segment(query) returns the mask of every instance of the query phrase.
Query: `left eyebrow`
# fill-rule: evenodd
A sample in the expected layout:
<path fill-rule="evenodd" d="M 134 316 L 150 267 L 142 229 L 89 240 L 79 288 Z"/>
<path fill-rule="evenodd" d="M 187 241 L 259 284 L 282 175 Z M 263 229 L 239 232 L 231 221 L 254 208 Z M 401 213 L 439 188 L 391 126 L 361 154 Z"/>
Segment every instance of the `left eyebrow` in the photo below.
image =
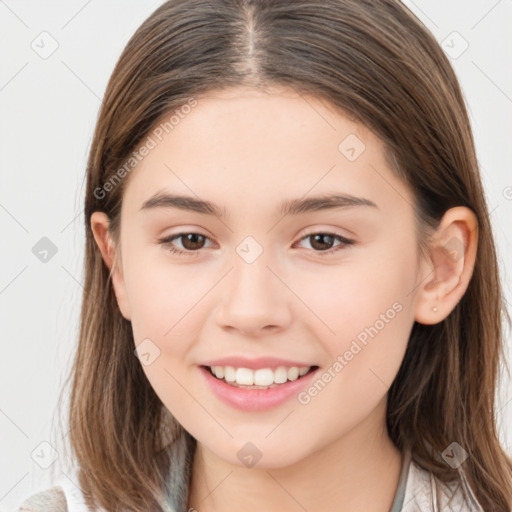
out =
<path fill-rule="evenodd" d="M 289 215 L 297 215 L 313 211 L 317 211 L 338 208 L 346 208 L 362 206 L 367 206 L 379 209 L 374 202 L 365 198 L 344 194 L 325 194 L 306 198 L 287 200 L 282 203 L 278 211 L 282 216 Z M 228 216 L 226 210 L 211 202 L 186 195 L 170 194 L 163 192 L 159 192 L 144 202 L 139 211 L 145 211 L 162 208 L 174 208 L 191 211 L 203 214 L 214 215 L 220 218 L 225 218 Z"/>
<path fill-rule="evenodd" d="M 286 201 L 282 203 L 280 211 L 281 215 L 296 215 L 312 211 L 316 211 L 337 208 L 346 208 L 360 206 L 367 206 L 377 208 L 379 207 L 372 201 L 365 198 L 344 194 L 326 194 L 303 199 L 295 199 Z"/>

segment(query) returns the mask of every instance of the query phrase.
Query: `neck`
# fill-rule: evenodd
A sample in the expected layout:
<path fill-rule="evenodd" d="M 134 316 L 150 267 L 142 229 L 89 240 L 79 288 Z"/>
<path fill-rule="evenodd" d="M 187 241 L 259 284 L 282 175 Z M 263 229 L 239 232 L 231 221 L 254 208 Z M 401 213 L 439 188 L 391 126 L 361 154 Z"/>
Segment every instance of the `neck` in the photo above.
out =
<path fill-rule="evenodd" d="M 373 416 L 330 444 L 289 466 L 269 469 L 255 467 L 247 468 L 233 465 L 220 458 L 198 441 L 194 456 L 189 495 L 189 508 L 202 512 L 214 512 L 232 510 L 243 510 L 247 512 L 266 510 L 279 510 L 283 512 L 358 512 L 362 510 L 369 512 L 388 512 L 394 499 L 402 466 L 402 455 L 389 438 L 385 424 L 385 404 L 374 412 L 384 421 L 376 422 Z"/>

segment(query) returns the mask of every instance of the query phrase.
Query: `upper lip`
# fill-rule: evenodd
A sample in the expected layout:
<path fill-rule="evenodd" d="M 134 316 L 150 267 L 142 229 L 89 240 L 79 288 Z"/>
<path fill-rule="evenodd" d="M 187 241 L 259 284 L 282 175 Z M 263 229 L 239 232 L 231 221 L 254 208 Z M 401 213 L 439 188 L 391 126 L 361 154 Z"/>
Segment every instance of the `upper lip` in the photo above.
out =
<path fill-rule="evenodd" d="M 264 357 L 249 359 L 242 357 L 233 356 L 231 357 L 226 357 L 218 359 L 206 361 L 201 365 L 210 367 L 217 366 L 230 366 L 236 368 L 246 368 L 254 370 L 264 368 L 273 368 L 281 366 L 286 367 L 306 367 L 317 366 L 308 363 L 272 357 Z"/>

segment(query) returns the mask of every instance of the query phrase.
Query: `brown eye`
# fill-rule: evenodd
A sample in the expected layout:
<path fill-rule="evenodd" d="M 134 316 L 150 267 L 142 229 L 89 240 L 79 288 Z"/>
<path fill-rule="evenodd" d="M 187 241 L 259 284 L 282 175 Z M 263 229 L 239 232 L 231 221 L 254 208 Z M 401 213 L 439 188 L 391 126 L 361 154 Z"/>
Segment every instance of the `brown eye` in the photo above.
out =
<path fill-rule="evenodd" d="M 317 234 L 309 235 L 310 240 L 312 240 L 311 245 L 314 249 L 321 250 L 321 251 L 331 249 L 335 239 L 332 235 L 328 234 L 321 233 Z"/>
<path fill-rule="evenodd" d="M 175 238 L 181 238 L 183 247 L 188 250 L 194 250 L 201 249 L 204 245 L 206 239 L 203 235 L 196 233 L 190 233 L 186 234 L 180 234 Z"/>
<path fill-rule="evenodd" d="M 331 254 L 346 247 L 355 243 L 354 241 L 333 233 L 323 232 L 319 232 L 315 233 L 311 233 L 302 238 L 301 240 L 309 240 L 311 248 L 321 256 Z M 336 240 L 340 241 L 337 245 L 333 246 Z"/>
<path fill-rule="evenodd" d="M 181 255 L 188 255 L 192 256 L 199 255 L 201 250 L 205 245 L 205 241 L 210 239 L 209 238 L 199 233 L 190 232 L 188 233 L 179 233 L 159 240 L 159 243 L 168 247 L 169 252 Z M 182 249 L 176 245 L 175 240 L 181 240 Z"/>

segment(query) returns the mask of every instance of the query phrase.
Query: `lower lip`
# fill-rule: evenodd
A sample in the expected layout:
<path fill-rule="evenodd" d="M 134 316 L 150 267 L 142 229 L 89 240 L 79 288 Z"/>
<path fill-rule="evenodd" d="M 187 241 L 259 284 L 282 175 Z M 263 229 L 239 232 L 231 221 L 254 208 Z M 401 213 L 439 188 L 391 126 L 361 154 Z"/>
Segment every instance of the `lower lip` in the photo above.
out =
<path fill-rule="evenodd" d="M 208 368 L 202 367 L 198 367 L 210 388 L 219 399 L 228 404 L 239 409 L 249 411 L 259 411 L 269 409 L 280 405 L 299 393 L 305 387 L 310 383 L 319 368 L 301 377 L 294 381 L 289 381 L 274 388 L 264 389 L 252 389 L 240 388 L 229 385 L 223 380 L 218 379 L 213 376 Z"/>

